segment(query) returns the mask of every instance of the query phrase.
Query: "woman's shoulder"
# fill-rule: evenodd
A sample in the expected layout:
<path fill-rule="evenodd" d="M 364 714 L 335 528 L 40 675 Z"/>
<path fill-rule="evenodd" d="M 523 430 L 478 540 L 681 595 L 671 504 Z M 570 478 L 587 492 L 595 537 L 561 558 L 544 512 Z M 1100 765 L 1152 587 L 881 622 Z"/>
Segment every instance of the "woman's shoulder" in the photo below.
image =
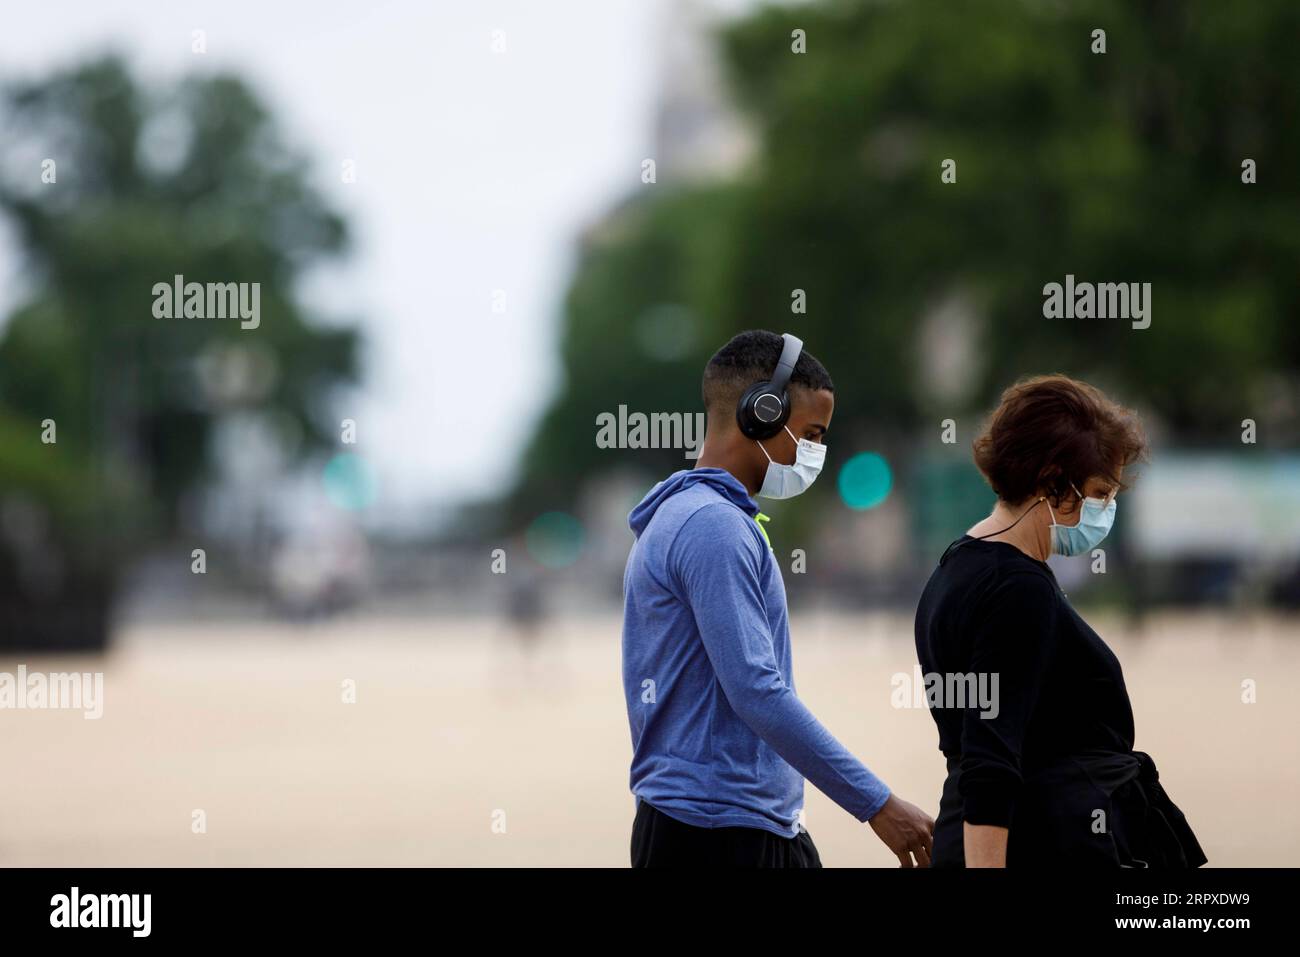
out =
<path fill-rule="evenodd" d="M 1032 557 L 1011 543 L 963 534 L 949 545 L 940 560 L 941 566 L 952 557 L 960 555 L 974 563 L 992 567 L 1002 572 L 1011 573 L 1022 570 L 1032 570 L 1051 579 L 1052 574 L 1049 566 L 1044 562 Z"/>
<path fill-rule="evenodd" d="M 1012 589 L 1027 595 L 1036 595 L 1048 602 L 1059 598 L 1059 588 L 1054 575 L 1047 564 L 1028 555 L 1010 543 L 983 540 L 964 535 L 950 545 L 936 572 L 950 566 L 950 574 L 961 581 L 963 587 L 959 589 L 975 597 L 984 597 Z"/>

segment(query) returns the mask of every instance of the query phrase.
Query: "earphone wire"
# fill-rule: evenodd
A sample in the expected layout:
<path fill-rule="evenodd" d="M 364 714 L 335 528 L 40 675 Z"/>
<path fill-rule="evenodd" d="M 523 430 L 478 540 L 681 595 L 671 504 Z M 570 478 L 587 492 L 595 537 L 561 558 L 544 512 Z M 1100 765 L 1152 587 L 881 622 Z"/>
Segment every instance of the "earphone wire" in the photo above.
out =
<path fill-rule="evenodd" d="M 969 540 L 982 540 L 1000 535 L 1012 529 L 1035 508 L 1046 500 L 1044 496 L 1040 496 L 1038 500 L 1018 518 L 1012 524 L 1001 530 L 981 536 L 970 536 L 967 540 L 959 539 L 949 544 L 937 564 L 942 565 L 951 552 L 957 547 L 964 544 Z"/>

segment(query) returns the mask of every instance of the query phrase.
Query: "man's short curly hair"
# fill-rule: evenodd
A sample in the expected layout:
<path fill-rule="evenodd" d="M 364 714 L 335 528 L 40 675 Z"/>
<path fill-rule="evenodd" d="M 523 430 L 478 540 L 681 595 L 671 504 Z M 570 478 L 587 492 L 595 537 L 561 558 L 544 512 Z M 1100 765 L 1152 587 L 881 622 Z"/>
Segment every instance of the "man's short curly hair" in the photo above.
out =
<path fill-rule="evenodd" d="M 703 402 L 710 415 L 716 411 L 724 413 L 734 409 L 742 393 L 751 385 L 772 376 L 780 357 L 784 343 L 782 336 L 765 330 L 749 330 L 736 335 L 712 356 L 705 368 L 702 385 Z M 792 386 L 834 392 L 832 380 L 823 365 L 805 349 L 797 361 L 790 380 Z"/>

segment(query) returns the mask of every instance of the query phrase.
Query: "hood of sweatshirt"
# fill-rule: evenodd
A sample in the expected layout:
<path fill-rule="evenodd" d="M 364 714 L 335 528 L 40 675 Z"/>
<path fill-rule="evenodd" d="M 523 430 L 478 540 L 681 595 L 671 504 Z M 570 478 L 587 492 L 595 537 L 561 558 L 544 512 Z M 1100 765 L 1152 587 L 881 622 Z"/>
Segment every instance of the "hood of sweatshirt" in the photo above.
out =
<path fill-rule="evenodd" d="M 648 524 L 657 510 L 667 499 L 681 491 L 700 484 L 706 484 L 752 517 L 759 513 L 759 506 L 749 495 L 743 485 L 730 472 L 712 466 L 679 471 L 655 485 L 629 515 L 629 526 L 638 537 Z"/>

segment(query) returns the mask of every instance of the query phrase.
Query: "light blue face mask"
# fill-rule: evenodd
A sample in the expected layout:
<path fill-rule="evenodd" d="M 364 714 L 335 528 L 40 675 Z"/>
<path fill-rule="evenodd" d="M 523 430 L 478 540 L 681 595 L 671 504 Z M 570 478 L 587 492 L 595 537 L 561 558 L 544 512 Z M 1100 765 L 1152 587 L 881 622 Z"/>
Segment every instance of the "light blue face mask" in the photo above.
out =
<path fill-rule="evenodd" d="M 1053 551 L 1063 556 L 1075 556 L 1086 553 L 1097 546 L 1111 530 L 1117 509 L 1117 503 L 1112 496 L 1109 501 L 1090 497 L 1085 498 L 1071 482 L 1071 487 L 1082 500 L 1078 524 L 1071 526 L 1057 524 L 1053 510 L 1051 531 Z M 1050 501 L 1047 506 L 1051 512 Z"/>

